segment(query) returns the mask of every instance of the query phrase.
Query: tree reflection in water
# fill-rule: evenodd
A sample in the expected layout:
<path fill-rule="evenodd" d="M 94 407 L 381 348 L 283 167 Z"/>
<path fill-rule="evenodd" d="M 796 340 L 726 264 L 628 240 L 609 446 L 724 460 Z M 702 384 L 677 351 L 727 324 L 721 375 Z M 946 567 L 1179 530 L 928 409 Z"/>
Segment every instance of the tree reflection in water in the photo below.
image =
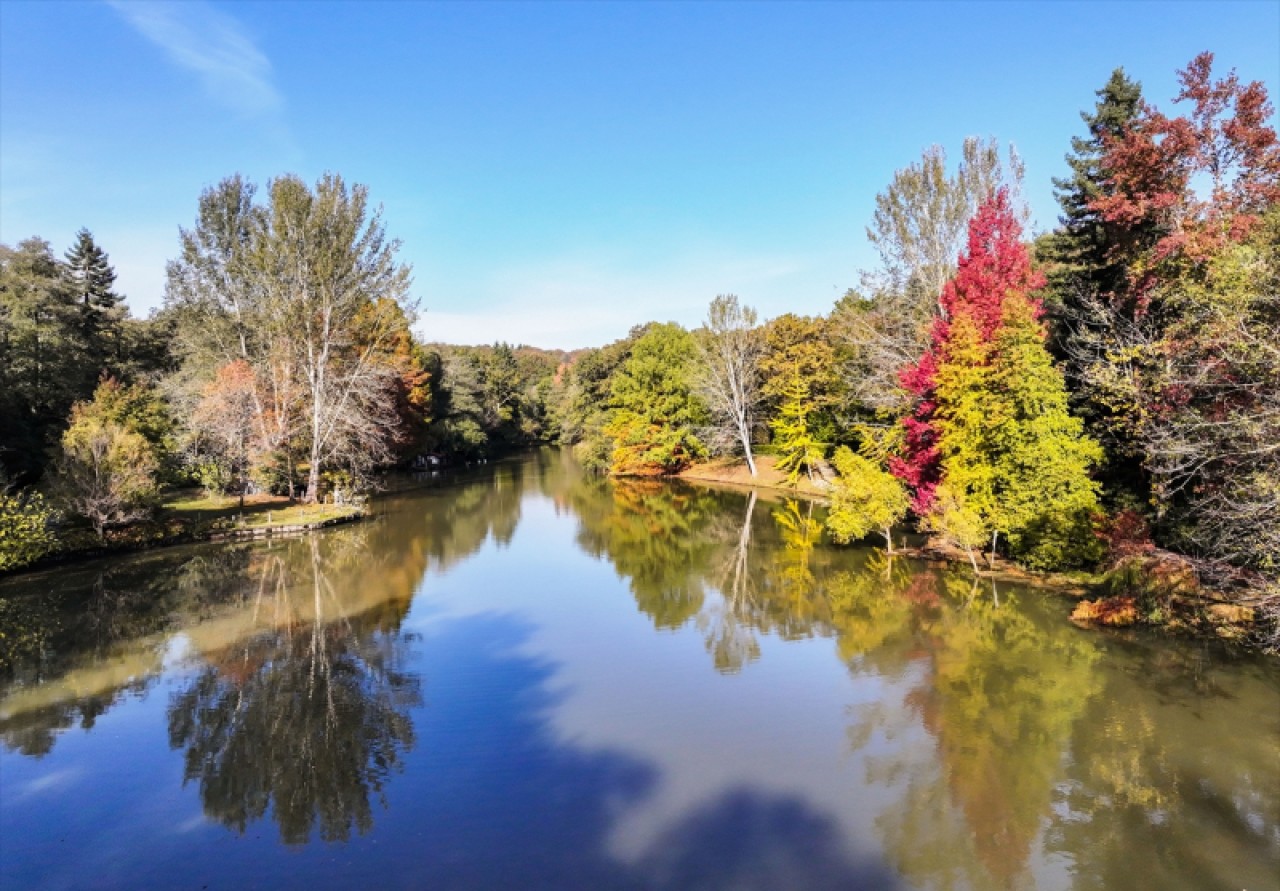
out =
<path fill-rule="evenodd" d="M 678 629 L 702 609 L 708 562 L 718 546 L 707 532 L 723 507 L 713 492 L 661 481 L 624 479 L 615 481 L 599 481 L 570 494 L 580 521 L 578 542 L 590 555 L 607 557 L 619 575 L 629 580 L 638 609 L 652 620 L 656 629 Z"/>
<path fill-rule="evenodd" d="M 727 543 L 718 557 L 711 576 L 720 594 L 719 600 L 701 612 L 697 621 L 716 669 L 722 672 L 735 672 L 760 656 L 759 644 L 751 628 L 751 618 L 757 607 L 756 584 L 750 567 L 752 524 L 758 494 L 753 490 L 749 495 L 741 522 L 736 530 L 731 523 L 716 539 Z"/>
<path fill-rule="evenodd" d="M 880 589 L 879 597 L 868 597 L 854 578 L 842 586 L 848 604 L 860 606 L 858 635 L 844 637 L 842 650 L 855 674 L 898 677 L 908 681 L 908 691 L 899 706 L 881 701 L 855 712 L 849 739 L 856 749 L 867 746 L 875 734 L 900 741 L 888 755 L 869 756 L 869 780 L 903 790 L 877 821 L 887 849 L 903 873 L 927 887 L 1024 887 L 1031 879 L 1026 873 L 1034 841 L 1051 813 L 1053 795 L 1074 726 L 1088 702 L 1101 691 L 1094 667 L 1098 651 L 1089 640 L 1069 634 L 1045 635 L 1008 591 L 1001 598 L 956 573 L 918 573 Z M 906 744 L 917 721 L 933 744 L 926 754 Z"/>
<path fill-rule="evenodd" d="M 167 635 L 202 615 L 237 598 L 250 560 L 248 546 L 233 545 L 192 553 L 184 549 L 161 550 L 121 561 L 109 561 L 10 580 L 0 601 L 0 745 L 39 758 L 52 750 L 60 731 L 75 725 L 88 731 L 100 717 L 128 696 L 141 695 L 153 684 L 160 670 Z M 76 679 L 68 685 L 59 684 L 70 675 Z"/>
<path fill-rule="evenodd" d="M 329 578 L 330 564 L 351 556 L 323 552 L 335 539 L 312 536 L 306 542 L 306 562 L 278 555 L 262 562 L 259 595 L 254 608 L 274 612 L 272 630 L 237 643 L 207 657 L 208 665 L 185 690 L 173 696 L 168 711 L 170 745 L 185 752 L 185 781 L 197 781 L 206 814 L 241 833 L 269 809 L 285 843 L 305 844 L 315 827 L 324 841 L 345 841 L 353 830 L 363 833 L 372 826 L 371 796 L 381 795 L 386 779 L 416 741 L 408 709 L 420 703 L 418 679 L 402 670 L 404 638 L 396 632 L 404 611 L 376 608 L 356 616 L 347 614 Z"/>
<path fill-rule="evenodd" d="M 901 872 L 926 886 L 1016 887 L 1025 882 L 1032 845 L 1051 811 L 1054 789 L 1076 720 L 1101 687 L 1094 665 L 1098 648 L 1080 635 L 1043 633 L 1012 593 L 978 588 L 969 573 L 940 572 L 875 551 L 841 551 L 821 544 L 821 518 L 811 505 L 786 498 L 767 515 L 757 510 L 758 495 L 717 493 L 676 485 L 617 481 L 595 513 L 583 513 L 581 539 L 595 544 L 631 582 L 637 605 L 659 627 L 674 627 L 693 619 L 719 672 L 735 672 L 760 656 L 759 634 L 834 637 L 839 655 L 855 673 L 900 679 L 909 691 L 900 703 L 879 702 L 852 713 L 851 744 L 863 748 L 877 732 L 903 740 L 922 729 L 932 743 L 931 753 L 895 746 L 892 755 L 870 757 L 871 781 L 904 789 L 877 822 Z"/>

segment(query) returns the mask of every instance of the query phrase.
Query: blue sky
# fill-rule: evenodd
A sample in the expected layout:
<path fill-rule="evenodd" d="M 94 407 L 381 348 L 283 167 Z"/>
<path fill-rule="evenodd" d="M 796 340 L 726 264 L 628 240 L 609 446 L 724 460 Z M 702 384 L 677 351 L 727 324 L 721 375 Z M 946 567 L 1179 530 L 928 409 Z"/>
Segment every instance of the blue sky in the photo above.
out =
<path fill-rule="evenodd" d="M 0 241 L 11 244 L 37 233 L 63 252 L 82 225 L 109 251 L 134 314 L 145 315 L 163 299 L 163 264 L 177 252 L 177 226 L 191 226 L 200 190 L 237 171 L 259 183 L 286 171 L 313 180 L 327 170 L 368 186 L 414 274 L 424 336 L 452 342 L 510 341 L 565 348 L 602 344 L 650 318 L 696 324 L 716 293 L 735 293 L 766 315 L 824 312 L 874 259 L 864 235 L 876 193 L 933 142 L 956 155 L 965 135 L 993 136 L 1016 145 L 1027 165 L 1026 194 L 1038 229 L 1052 228 L 1057 216 L 1050 179 L 1064 174 L 1069 139 L 1082 131 L 1078 115 L 1118 64 L 1143 83 L 1147 97 L 1165 108 L 1176 91 L 1175 72 L 1203 49 L 1215 52 L 1219 74 L 1232 67 L 1280 94 L 1280 3 L 712 4 L 536 3 L 28 3 L 0 1 Z"/>

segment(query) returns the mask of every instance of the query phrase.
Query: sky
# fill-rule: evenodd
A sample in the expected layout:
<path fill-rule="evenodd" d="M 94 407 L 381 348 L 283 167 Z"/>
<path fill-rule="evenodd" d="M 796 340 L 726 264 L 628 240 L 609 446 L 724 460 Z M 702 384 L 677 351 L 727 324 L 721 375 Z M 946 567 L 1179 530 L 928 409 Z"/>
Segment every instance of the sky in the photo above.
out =
<path fill-rule="evenodd" d="M 132 312 L 145 317 L 163 302 L 165 262 L 177 255 L 179 226 L 192 227 L 200 192 L 237 171 L 260 185 L 286 172 L 314 181 L 328 171 L 365 186 L 413 271 L 421 337 L 451 343 L 510 342 L 565 349 L 605 344 L 650 319 L 696 325 L 717 293 L 732 293 L 765 316 L 824 313 L 877 259 L 865 236 L 877 193 L 933 143 L 957 156 L 966 135 L 990 136 L 1015 145 L 1026 164 L 1025 192 L 1036 232 L 1054 228 L 1058 214 L 1050 179 L 1065 175 L 1070 138 L 1083 132 L 1079 116 L 1117 65 L 1143 84 L 1146 98 L 1167 111 L 1177 90 L 1176 72 L 1201 51 L 1214 51 L 1218 75 L 1232 69 L 1280 94 L 1280 2 L 1070 3 L 394 3 L 0 2 L 0 243 L 41 236 L 61 255 L 85 226 L 109 254 Z"/>

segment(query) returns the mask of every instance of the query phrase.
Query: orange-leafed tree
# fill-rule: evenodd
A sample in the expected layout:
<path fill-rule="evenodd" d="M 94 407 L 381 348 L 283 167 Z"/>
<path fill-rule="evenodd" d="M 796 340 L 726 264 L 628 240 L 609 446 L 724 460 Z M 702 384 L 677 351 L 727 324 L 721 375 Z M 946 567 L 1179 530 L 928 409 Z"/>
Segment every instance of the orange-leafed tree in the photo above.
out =
<path fill-rule="evenodd" d="M 254 369 L 245 360 L 236 360 L 220 367 L 214 379 L 205 388 L 192 414 L 191 422 L 205 444 L 207 453 L 219 471 L 217 478 L 219 488 L 229 488 L 239 493 L 241 506 L 244 502 L 252 456 L 262 445 L 254 440 L 257 423 Z"/>

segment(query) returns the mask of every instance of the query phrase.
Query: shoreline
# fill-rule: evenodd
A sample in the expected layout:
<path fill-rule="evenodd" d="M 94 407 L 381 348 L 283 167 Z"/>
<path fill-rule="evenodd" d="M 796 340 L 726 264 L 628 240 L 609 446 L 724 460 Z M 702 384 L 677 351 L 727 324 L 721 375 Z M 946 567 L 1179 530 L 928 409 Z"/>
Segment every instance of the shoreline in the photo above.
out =
<path fill-rule="evenodd" d="M 278 512 L 286 514 L 292 509 L 295 513 L 319 507 L 337 514 L 307 521 L 293 521 L 287 515 L 284 519 L 241 525 L 220 525 L 218 521 L 191 520 L 185 528 L 166 529 L 166 520 L 173 524 L 173 517 L 125 527 L 122 531 L 140 533 L 135 537 L 121 541 L 104 543 L 92 541 L 82 546 L 75 545 L 52 552 L 22 567 L 0 572 L 0 581 L 61 566 L 103 558 L 122 556 L 152 550 L 189 544 L 234 542 L 298 536 L 310 532 L 367 519 L 371 515 L 367 507 L 352 505 L 294 505 L 284 505 Z M 268 516 L 278 511 L 273 507 Z M 242 523 L 245 515 L 239 515 Z"/>
<path fill-rule="evenodd" d="M 1004 558 L 997 558 L 994 566 L 986 566 L 982 559 L 975 578 L 1025 585 L 1066 597 L 1078 604 L 1068 621 L 1090 631 L 1118 631 L 1128 628 L 1139 628 L 1179 636 L 1219 641 L 1254 651 L 1269 652 L 1256 641 L 1264 626 L 1254 605 L 1195 584 L 1155 593 L 1141 590 L 1115 590 L 1114 578 L 1123 567 L 1110 571 L 1101 569 L 1068 573 L 1027 570 Z M 794 487 L 774 469 L 772 456 L 756 456 L 759 474 L 754 479 L 741 459 L 712 461 L 695 464 L 666 478 L 732 491 L 755 490 L 767 494 L 798 497 L 821 502 L 829 500 L 828 493 L 804 478 Z M 971 568 L 967 555 L 927 545 L 895 547 L 891 555 L 938 564 Z M 1140 609 L 1143 600 L 1158 600 L 1154 608 L 1147 604 L 1148 615 L 1143 616 Z M 1179 561 L 1186 558 L 1170 554 Z"/>
<path fill-rule="evenodd" d="M 787 475 L 775 469 L 775 457 L 767 455 L 756 456 L 758 475 L 752 478 L 745 464 L 739 459 L 708 461 L 692 465 L 669 477 L 702 483 L 714 483 L 734 487 L 773 491 L 815 499 L 825 500 L 830 496 L 826 485 L 801 477 L 794 486 L 787 479 Z"/>

